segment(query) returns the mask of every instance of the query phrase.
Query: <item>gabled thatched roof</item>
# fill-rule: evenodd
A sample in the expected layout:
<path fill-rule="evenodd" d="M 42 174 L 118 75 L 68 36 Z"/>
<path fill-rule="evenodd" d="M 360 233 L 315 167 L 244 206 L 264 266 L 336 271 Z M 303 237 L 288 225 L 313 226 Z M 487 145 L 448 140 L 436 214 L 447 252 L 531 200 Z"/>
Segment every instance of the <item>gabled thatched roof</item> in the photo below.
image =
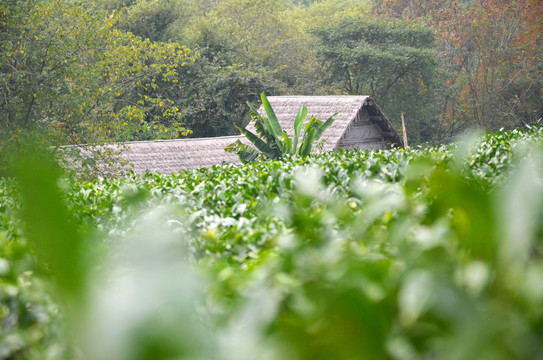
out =
<path fill-rule="evenodd" d="M 402 147 L 402 142 L 389 121 L 385 116 L 377 105 L 367 96 L 269 96 L 268 100 L 273 109 L 283 130 L 287 132 L 289 136 L 293 136 L 293 122 L 299 109 L 304 105 L 308 107 L 308 115 L 306 122 L 313 116 L 322 121 L 326 121 L 331 116 L 337 112 L 338 114 L 333 124 L 325 132 L 322 138 L 325 142 L 323 150 L 326 151 L 337 149 L 339 142 L 359 112 L 364 108 L 368 109 L 369 114 L 383 132 L 392 135 L 392 138 L 388 140 Z M 246 128 L 254 133 L 256 130 L 251 122 Z M 264 107 L 260 107 L 259 113 L 265 115 Z"/>
<path fill-rule="evenodd" d="M 344 136 L 353 124 L 361 115 L 365 109 L 363 116 L 380 129 L 379 134 L 381 142 L 393 143 L 402 147 L 402 141 L 378 106 L 368 96 L 272 96 L 268 98 L 284 131 L 293 136 L 293 122 L 298 111 L 304 104 L 308 109 L 307 122 L 312 115 L 324 122 L 337 111 L 337 116 L 331 127 L 327 129 L 322 138 L 325 142 L 323 147 L 324 151 L 334 150 L 347 144 L 343 140 Z M 127 149 L 122 155 L 122 159 L 132 164 L 134 172 L 142 174 L 146 171 L 168 173 L 174 173 L 182 170 L 219 165 L 223 163 L 233 163 L 240 164 L 237 155 L 224 151 L 225 147 L 238 139 L 247 142 L 244 136 L 229 136 L 225 137 L 153 141 L 129 142 L 124 144 Z M 249 123 L 247 129 L 256 133 L 253 123 Z M 260 107 L 259 112 L 265 116 L 264 107 Z M 367 144 L 370 148 L 373 143 Z"/>

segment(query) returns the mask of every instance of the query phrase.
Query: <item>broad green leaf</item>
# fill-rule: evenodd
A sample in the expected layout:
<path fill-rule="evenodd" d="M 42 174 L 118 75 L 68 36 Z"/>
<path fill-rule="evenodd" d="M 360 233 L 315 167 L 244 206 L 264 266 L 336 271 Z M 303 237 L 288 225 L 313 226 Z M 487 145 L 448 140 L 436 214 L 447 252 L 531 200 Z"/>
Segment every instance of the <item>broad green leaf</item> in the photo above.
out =
<path fill-rule="evenodd" d="M 305 135 L 300 148 L 300 156 L 302 157 L 306 157 L 310 155 L 311 153 L 313 142 L 314 142 L 317 130 L 313 127 L 311 127 L 307 133 Z"/>
<path fill-rule="evenodd" d="M 284 148 L 286 154 L 293 154 L 292 141 L 288 136 L 286 132 L 283 131 L 281 135 L 282 140 Z"/>
<path fill-rule="evenodd" d="M 299 137 L 302 129 L 303 123 L 307 115 L 308 111 L 307 107 L 304 105 L 298 112 L 295 119 L 294 124 L 294 134 L 293 141 L 292 152 L 295 153 L 297 152 Z"/>
<path fill-rule="evenodd" d="M 272 133 L 276 136 L 279 137 L 282 131 L 280 124 L 273 109 L 270 104 L 264 92 L 261 95 L 262 103 L 265 110 L 270 127 L 272 129 Z"/>
<path fill-rule="evenodd" d="M 317 129 L 317 134 L 316 132 L 315 140 L 319 140 L 327 129 L 332 125 L 335 119 L 335 117 L 339 114 L 337 113 L 333 114 L 328 120 Z"/>
<path fill-rule="evenodd" d="M 258 119 L 254 123 L 257 133 L 260 137 L 274 152 L 274 158 L 280 158 L 281 156 L 281 152 L 277 144 L 276 139 L 273 134 L 266 130 L 264 123 Z"/>
<path fill-rule="evenodd" d="M 251 141 L 255 147 L 267 156 L 274 159 L 275 153 L 272 148 L 271 148 L 263 141 L 256 135 L 246 129 L 243 129 L 235 125 L 238 130 L 240 130 L 241 133 L 246 136 L 249 141 Z"/>
<path fill-rule="evenodd" d="M 256 160 L 260 154 L 258 150 L 250 145 L 244 144 L 240 142 L 239 148 L 238 151 L 238 155 L 243 164 L 247 164 L 252 162 Z"/>
<path fill-rule="evenodd" d="M 72 220 L 63 201 L 64 197 L 58 186 L 60 170 L 56 164 L 47 161 L 35 154 L 24 154 L 19 157 L 19 162 L 14 170 L 14 174 L 19 184 L 22 197 L 22 213 L 26 226 L 28 237 L 35 249 L 43 269 L 49 269 L 60 290 L 72 300 L 76 300 L 81 295 L 85 282 L 85 270 L 83 258 L 83 237 Z"/>
<path fill-rule="evenodd" d="M 320 121 L 313 116 L 312 116 L 306 125 L 303 132 L 308 133 L 311 128 L 315 126 L 316 122 Z"/>
<path fill-rule="evenodd" d="M 260 121 L 264 126 L 265 130 L 269 132 L 272 136 L 274 134 L 272 129 L 269 125 L 269 122 L 265 120 L 265 118 L 260 115 L 260 114 L 248 100 L 247 104 L 250 109 L 250 113 L 251 117 L 255 119 L 256 122 Z"/>
<path fill-rule="evenodd" d="M 280 140 L 280 136 L 281 130 L 279 126 L 279 132 L 276 132 L 272 126 L 267 116 L 261 116 L 255 108 L 248 101 L 247 103 L 250 108 L 251 112 L 256 119 L 255 126 L 257 130 L 262 129 L 260 134 L 267 139 L 268 145 L 273 148 L 277 148 L 279 157 L 284 151 L 283 145 Z M 264 128 L 257 126 L 260 121 Z"/>

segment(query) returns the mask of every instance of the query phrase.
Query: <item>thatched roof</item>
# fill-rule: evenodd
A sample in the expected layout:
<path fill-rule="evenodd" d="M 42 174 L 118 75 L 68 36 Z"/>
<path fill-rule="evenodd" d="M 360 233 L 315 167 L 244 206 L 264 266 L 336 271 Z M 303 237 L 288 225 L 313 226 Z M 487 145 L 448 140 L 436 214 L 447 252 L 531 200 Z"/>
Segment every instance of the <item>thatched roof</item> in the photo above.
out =
<path fill-rule="evenodd" d="M 132 164 L 134 172 L 142 174 L 148 170 L 152 172 L 170 173 L 174 173 L 184 170 L 202 167 L 210 167 L 214 165 L 219 165 L 223 163 L 236 163 L 241 164 L 237 154 L 229 153 L 225 151 L 225 147 L 238 139 L 243 138 L 240 136 L 225 136 L 227 137 L 204 138 L 173 140 L 152 141 L 130 142 L 125 144 L 129 149 L 122 154 L 122 158 Z"/>
<path fill-rule="evenodd" d="M 308 115 L 306 122 L 313 116 L 322 121 L 326 121 L 331 116 L 337 112 L 338 114 L 333 124 L 324 133 L 322 139 L 325 140 L 324 151 L 336 150 L 341 139 L 357 115 L 364 107 L 368 110 L 369 114 L 383 132 L 392 135 L 390 141 L 400 146 L 403 146 L 400 138 L 397 134 L 389 121 L 376 104 L 367 96 L 269 96 L 268 100 L 275 113 L 282 128 L 287 132 L 289 136 L 293 136 L 293 122 L 299 109 L 304 105 L 308 107 Z M 252 132 L 256 131 L 252 122 L 246 128 Z M 259 113 L 265 115 L 264 107 L 260 107 Z"/>
<path fill-rule="evenodd" d="M 308 109 L 307 122 L 312 115 L 323 122 L 337 112 L 337 116 L 331 127 L 327 129 L 322 138 L 325 142 L 323 147 L 323 151 L 336 150 L 339 145 L 344 146 L 344 142 L 340 143 L 346 133 L 360 115 L 363 109 L 367 110 L 366 119 L 369 115 L 370 122 L 377 126 L 382 134 L 382 140 L 402 146 L 402 141 L 378 106 L 368 96 L 272 96 L 268 99 L 283 129 L 291 136 L 293 135 L 293 122 L 298 111 L 304 104 Z M 228 136 L 224 137 L 154 141 L 129 142 L 124 144 L 127 150 L 122 153 L 121 158 L 132 164 L 134 172 L 142 174 L 146 171 L 168 173 L 174 173 L 182 170 L 219 165 L 223 163 L 240 163 L 236 154 L 228 153 L 223 149 L 238 139 L 247 142 L 244 136 Z M 255 133 L 254 124 L 250 123 L 246 128 Z M 264 107 L 260 107 L 259 112 L 265 116 Z"/>

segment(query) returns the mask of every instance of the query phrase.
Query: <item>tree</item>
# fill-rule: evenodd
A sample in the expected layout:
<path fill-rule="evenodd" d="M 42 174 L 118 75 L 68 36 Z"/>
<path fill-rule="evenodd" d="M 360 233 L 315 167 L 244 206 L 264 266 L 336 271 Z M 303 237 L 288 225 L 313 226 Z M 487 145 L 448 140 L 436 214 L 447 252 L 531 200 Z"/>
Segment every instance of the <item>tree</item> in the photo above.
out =
<path fill-rule="evenodd" d="M 73 2 L 42 0 L 44 1 L 10 2 L 0 5 L 1 28 L 0 69 L 0 129 L 3 145 L 16 144 L 21 133 L 29 134 L 50 145 L 93 143 L 130 140 L 139 133 L 148 138 L 163 137 L 174 137 L 188 134 L 181 121 L 179 109 L 173 101 L 151 91 L 157 88 L 156 81 L 173 82 L 178 70 L 193 59 L 188 49 L 178 44 L 153 43 L 112 28 L 115 20 L 113 15 L 91 9 Z"/>
<path fill-rule="evenodd" d="M 295 7 L 291 10 L 292 16 L 297 23 L 298 21 L 306 32 L 310 32 L 316 29 L 337 24 L 347 19 L 369 19 L 373 17 L 371 4 L 367 1 L 347 0 L 322 0 L 313 2 L 307 6 L 299 6 Z"/>
<path fill-rule="evenodd" d="M 509 1 L 501 0 L 449 0 L 437 2 L 425 0 L 414 1 L 396 0 L 379 0 L 376 8 L 378 13 L 402 19 L 409 18 L 421 19 L 435 27 L 440 43 L 439 65 L 447 73 L 442 85 L 441 97 L 435 102 L 439 104 L 437 109 L 438 117 L 434 123 L 433 135 L 438 141 L 472 125 L 495 131 L 502 127 L 509 128 L 534 123 L 543 116 L 543 102 L 541 98 L 543 70 L 540 65 L 542 56 L 543 29 L 541 19 L 543 15 L 543 2 L 528 0 Z"/>
<path fill-rule="evenodd" d="M 268 87 L 275 89 L 275 93 L 304 94 L 315 93 L 317 86 L 315 71 L 317 67 L 315 54 L 310 37 L 302 28 L 302 24 L 296 20 L 292 8 L 285 0 L 226 0 L 220 2 L 194 17 L 180 30 L 179 38 L 191 47 L 200 51 L 208 45 L 207 40 L 212 39 L 215 44 L 219 43 L 230 50 L 230 65 L 243 65 L 260 74 Z"/>
<path fill-rule="evenodd" d="M 543 114 L 543 104 L 541 97 L 543 86 L 540 80 L 543 76 L 541 65 L 543 33 L 541 18 L 543 14 L 543 4 L 529 0 L 512 2 L 499 0 L 478 0 L 457 20 L 461 25 L 456 28 L 455 37 L 449 40 L 452 45 L 451 52 L 457 66 L 455 84 L 458 90 L 458 101 L 455 108 L 456 116 L 462 117 L 467 124 L 481 127 L 488 130 L 496 130 L 502 127 L 510 128 L 535 123 Z"/>
<path fill-rule="evenodd" d="M 317 66 L 315 54 L 308 40 L 308 35 L 303 33 L 296 23 L 287 17 L 290 8 L 284 0 L 231 0 L 220 2 L 212 0 L 205 1 L 183 0 L 139 0 L 131 2 L 125 7 L 118 3 L 113 5 L 101 0 L 94 0 L 101 6 L 121 12 L 118 27 L 132 32 L 137 35 L 161 40 L 182 42 L 199 54 L 195 63 L 189 64 L 179 71 L 177 84 L 158 82 L 158 91 L 176 103 L 183 115 L 183 121 L 193 132 L 193 137 L 232 135 L 237 133 L 234 124 L 244 127 L 249 120 L 249 114 L 245 102 L 258 100 L 261 91 L 277 93 L 306 93 L 318 90 L 315 72 Z"/>
<path fill-rule="evenodd" d="M 397 124 L 402 111 L 406 114 L 408 133 L 411 141 L 415 143 L 425 140 L 425 122 L 429 122 L 431 118 L 429 106 L 433 94 L 435 78 L 437 71 L 435 44 L 433 31 L 419 22 L 408 22 L 379 19 L 359 21 L 348 19 L 336 25 L 319 29 L 315 32 L 322 42 L 318 50 L 321 61 L 328 73 L 328 82 L 336 86 L 339 91 L 348 94 L 359 94 L 370 95 L 380 104 L 391 119 Z"/>
<path fill-rule="evenodd" d="M 129 32 L 144 39 L 149 39 L 152 41 L 161 41 L 165 42 L 172 41 L 176 36 L 177 27 L 179 23 L 185 23 L 197 10 L 196 2 L 189 0 L 133 0 L 129 1 L 91 0 L 87 0 L 90 4 L 104 9 L 110 12 L 114 11 L 119 14 L 116 26 L 118 29 Z"/>
<path fill-rule="evenodd" d="M 197 55 L 194 62 L 189 62 L 177 71 L 176 82 L 157 81 L 157 92 L 163 97 L 173 100 L 182 113 L 183 124 L 192 130 L 192 137 L 207 137 L 233 135 L 238 133 L 234 125 L 245 126 L 249 120 L 249 112 L 244 104 L 248 101 L 255 101 L 259 99 L 261 90 L 273 91 L 270 85 L 265 83 L 266 70 L 254 64 L 242 64 L 237 62 L 238 50 L 229 44 L 221 41 L 214 32 L 201 32 Z"/>
<path fill-rule="evenodd" d="M 244 104 L 248 101 L 258 101 L 261 89 L 272 90 L 269 86 L 265 84 L 262 74 L 248 65 L 241 64 L 222 66 L 203 57 L 199 57 L 194 63 L 184 67 L 179 73 L 179 81 L 173 88 L 162 87 L 166 91 L 176 91 L 178 99 L 177 103 L 182 110 L 184 124 L 192 130 L 194 137 L 208 137 L 238 134 L 235 125 L 243 127 L 249 122 L 249 112 Z"/>

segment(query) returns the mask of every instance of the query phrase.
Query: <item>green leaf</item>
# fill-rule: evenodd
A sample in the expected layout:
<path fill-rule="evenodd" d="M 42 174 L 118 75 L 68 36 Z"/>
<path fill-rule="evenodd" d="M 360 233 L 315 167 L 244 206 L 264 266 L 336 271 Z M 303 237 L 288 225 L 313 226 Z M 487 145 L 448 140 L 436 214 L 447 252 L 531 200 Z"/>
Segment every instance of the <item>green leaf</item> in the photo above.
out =
<path fill-rule="evenodd" d="M 313 116 L 312 116 L 309 121 L 306 125 L 303 132 L 308 133 L 311 128 L 315 126 L 316 122 L 318 125 L 319 120 Z"/>
<path fill-rule="evenodd" d="M 317 131 L 317 129 L 313 127 L 311 127 L 309 131 L 305 135 L 301 145 L 300 152 L 300 156 L 302 157 L 306 157 L 310 155 Z"/>
<path fill-rule="evenodd" d="M 275 158 L 276 152 L 262 140 L 256 135 L 249 131 L 250 130 L 240 128 L 239 126 L 235 125 L 238 130 L 240 130 L 241 133 L 246 136 L 249 141 L 259 150 L 264 154 L 272 159 Z"/>
<path fill-rule="evenodd" d="M 292 141 L 288 136 L 286 132 L 283 131 L 281 135 L 285 151 L 285 153 L 292 154 L 293 154 Z"/>
<path fill-rule="evenodd" d="M 270 126 L 269 127 L 269 122 L 264 119 L 249 101 L 247 101 L 247 104 L 250 109 L 250 114 L 253 119 L 255 119 L 256 122 L 260 121 L 264 126 L 264 127 L 269 133 L 273 135 L 273 132 Z"/>
<path fill-rule="evenodd" d="M 240 142 L 240 148 L 238 152 L 237 152 L 239 157 L 242 162 L 242 163 L 247 164 L 256 160 L 260 154 L 257 149 L 251 146 Z"/>
<path fill-rule="evenodd" d="M 255 128 L 257 129 L 257 133 L 263 137 L 271 148 L 276 149 L 275 153 L 274 158 L 280 158 L 282 153 L 284 152 L 283 144 L 281 142 L 279 138 L 280 130 L 279 133 L 274 132 L 270 122 L 267 117 L 261 116 L 251 103 L 247 102 L 251 112 L 251 116 L 255 119 Z"/>
<path fill-rule="evenodd" d="M 63 199 L 63 195 L 58 185 L 60 171 L 56 164 L 47 161 L 35 154 L 22 154 L 14 170 L 14 174 L 19 183 L 23 203 L 22 213 L 26 226 L 28 237 L 36 250 L 36 254 L 43 268 L 52 274 L 60 290 L 72 300 L 76 300 L 83 290 L 85 268 L 82 259 L 83 238 L 69 215 Z"/>
<path fill-rule="evenodd" d="M 303 120 L 304 121 L 307 115 L 308 111 L 307 107 L 304 105 L 298 112 L 295 119 L 294 124 L 294 133 L 292 150 L 293 154 L 297 152 L 299 137 L 303 124 Z"/>
<path fill-rule="evenodd" d="M 278 156 L 280 156 L 280 153 L 277 146 L 276 139 L 273 134 L 266 129 L 265 124 L 261 119 L 262 118 L 255 118 L 255 123 L 254 125 L 258 135 L 264 141 L 275 151 Z"/>
<path fill-rule="evenodd" d="M 300 108 L 294 120 L 294 135 L 292 139 L 288 137 L 287 133 L 283 131 L 271 106 L 266 97 L 265 93 L 262 93 L 262 102 L 268 116 L 261 116 L 253 106 L 248 102 L 252 117 L 255 121 L 255 127 L 259 138 L 255 134 L 247 135 L 249 132 L 236 126 L 251 142 L 269 158 L 274 159 L 280 159 L 286 154 L 296 155 L 305 154 L 310 154 L 313 144 L 309 144 L 321 137 L 326 129 L 332 124 L 337 113 L 332 116 L 324 123 L 312 116 L 304 129 L 304 138 L 300 144 L 299 138 L 303 123 L 309 111 L 305 105 Z"/>
<path fill-rule="evenodd" d="M 327 129 L 332 125 L 335 120 L 335 117 L 339 114 L 337 113 L 333 114 L 328 120 L 317 129 L 315 140 L 319 140 Z"/>
<path fill-rule="evenodd" d="M 262 103 L 267 115 L 267 118 L 269 122 L 272 132 L 275 136 L 279 137 L 282 132 L 282 130 L 275 113 L 268 100 L 264 92 L 261 95 Z"/>

